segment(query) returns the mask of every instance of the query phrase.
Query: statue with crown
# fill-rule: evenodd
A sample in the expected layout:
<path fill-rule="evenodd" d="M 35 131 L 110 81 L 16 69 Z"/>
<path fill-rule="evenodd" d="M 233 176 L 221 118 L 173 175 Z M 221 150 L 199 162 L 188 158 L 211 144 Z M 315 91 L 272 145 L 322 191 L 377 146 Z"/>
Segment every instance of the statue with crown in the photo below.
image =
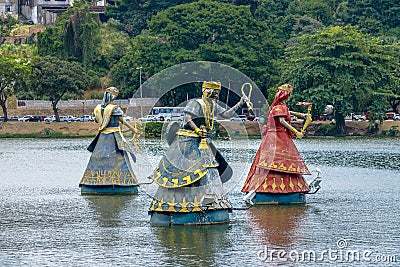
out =
<path fill-rule="evenodd" d="M 317 176 L 309 182 L 305 180 L 304 175 L 312 175 L 292 140 L 293 137 L 301 139 L 312 120 L 311 115 L 312 104 L 308 102 L 300 102 L 296 105 L 308 106 L 308 113 L 302 113 L 290 111 L 284 102 L 292 95 L 293 86 L 289 84 L 279 86 L 272 104 L 270 105 L 267 120 L 267 125 L 263 126 L 262 132 L 263 138 L 259 148 L 254 158 L 246 180 L 242 188 L 242 192 L 246 193 L 244 200 L 250 204 L 304 204 L 306 201 L 306 194 L 314 194 L 320 189 L 321 171 L 316 169 Z M 291 114 L 305 120 L 302 129 L 298 130 L 291 125 Z"/>
<path fill-rule="evenodd" d="M 79 185 L 81 189 L 81 194 L 138 194 L 138 183 L 131 165 L 135 160 L 134 148 L 127 141 L 121 131 L 121 124 L 129 128 L 134 134 L 131 141 L 135 144 L 133 139 L 136 138 L 139 132 L 135 127 L 124 121 L 122 109 L 117 105 L 112 104 L 119 94 L 118 88 L 110 87 L 105 90 L 103 99 L 101 104 L 97 105 L 94 110 L 95 120 L 99 125 L 98 133 L 87 149 L 92 153 Z"/>
<path fill-rule="evenodd" d="M 169 140 L 169 148 L 154 170 L 151 178 L 159 186 L 149 208 L 150 222 L 154 225 L 195 225 L 228 223 L 232 205 L 225 195 L 223 184 L 232 177 L 232 169 L 212 142 L 215 136 L 215 117 L 219 115 L 225 118 L 231 117 L 240 106 L 245 103 L 247 97 L 243 95 L 239 102 L 230 109 L 223 108 L 217 102 L 221 88 L 221 82 L 202 82 L 202 97 L 198 99 L 191 99 L 184 108 L 184 121 L 181 126 Z"/>

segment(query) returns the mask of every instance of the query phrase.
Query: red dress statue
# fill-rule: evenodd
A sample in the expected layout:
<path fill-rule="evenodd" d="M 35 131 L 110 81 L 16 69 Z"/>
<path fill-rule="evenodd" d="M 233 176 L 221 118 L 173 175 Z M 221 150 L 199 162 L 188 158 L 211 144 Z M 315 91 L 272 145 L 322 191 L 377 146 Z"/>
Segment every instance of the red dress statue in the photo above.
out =
<path fill-rule="evenodd" d="M 262 135 L 265 135 L 254 159 L 247 178 L 241 192 L 250 193 L 254 193 L 249 200 L 256 204 L 278 204 L 301 203 L 305 203 L 305 198 L 304 194 L 310 191 L 309 186 L 302 175 L 309 175 L 310 173 L 291 138 L 295 135 L 298 138 L 302 138 L 303 134 L 290 125 L 290 112 L 284 101 L 288 99 L 293 89 L 292 85 L 286 84 L 279 87 L 274 100 L 269 109 L 267 121 L 267 125 L 263 127 Z M 308 115 L 302 114 L 305 118 Z"/>

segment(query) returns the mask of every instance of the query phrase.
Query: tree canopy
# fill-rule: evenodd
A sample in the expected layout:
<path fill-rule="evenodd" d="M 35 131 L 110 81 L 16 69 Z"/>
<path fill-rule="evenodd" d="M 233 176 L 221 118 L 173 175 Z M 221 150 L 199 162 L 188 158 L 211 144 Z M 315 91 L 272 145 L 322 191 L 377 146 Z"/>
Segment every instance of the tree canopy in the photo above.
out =
<path fill-rule="evenodd" d="M 276 82 L 276 70 L 273 60 L 279 57 L 280 45 L 272 38 L 271 30 L 264 24 L 254 19 L 248 6 L 238 6 L 206 0 L 201 0 L 197 2 L 172 7 L 158 13 L 149 22 L 149 32 L 142 33 L 133 40 L 133 49 L 111 70 L 114 83 L 124 90 L 129 90 L 129 88 L 139 88 L 138 75 L 134 75 L 136 66 L 146 66 L 143 71 L 150 76 L 165 68 L 181 63 L 191 61 L 211 61 L 226 64 L 241 71 L 259 83 L 265 85 L 270 85 Z"/>
<path fill-rule="evenodd" d="M 282 71 L 282 81 L 292 83 L 295 88 L 293 101 L 302 101 L 306 99 L 314 103 L 317 110 L 321 114 L 326 104 L 333 104 L 336 110 L 337 127 L 341 127 L 340 132 L 344 132 L 344 116 L 353 111 L 366 111 L 373 100 L 373 94 L 388 89 L 399 79 L 390 70 L 389 65 L 398 62 L 394 46 L 384 45 L 380 40 L 361 33 L 356 28 L 349 26 L 342 27 L 334 26 L 325 29 L 313 35 L 303 35 L 298 40 L 298 44 L 287 48 L 281 67 Z"/>
<path fill-rule="evenodd" d="M 29 81 L 28 76 L 32 64 L 34 51 L 31 46 L 25 45 L 3 44 L 0 48 L 0 105 L 2 109 L 6 122 L 7 120 L 7 109 L 6 102 L 8 98 L 12 95 L 17 94 L 27 89 Z"/>
<path fill-rule="evenodd" d="M 340 19 L 344 24 L 357 25 L 365 32 L 376 35 L 390 35 L 400 37 L 400 2 L 391 0 L 365 0 L 363 1 L 350 0 L 341 2 L 335 14 L 336 18 Z"/>
<path fill-rule="evenodd" d="M 304 0 L 300 1 L 254 0 L 139 0 L 117 0 L 106 8 L 107 23 L 100 22 L 98 14 L 90 12 L 88 2 L 80 0 L 58 17 L 55 26 L 48 26 L 44 32 L 38 34 L 37 48 L 41 57 L 49 55 L 68 61 L 81 63 L 90 77 L 89 88 L 97 88 L 112 85 L 120 87 L 122 97 L 130 97 L 139 86 L 139 71 L 136 67 L 141 67 L 142 81 L 167 68 L 180 63 L 197 62 L 213 62 L 225 64 L 246 74 L 265 92 L 267 88 L 275 88 L 282 81 L 287 83 L 287 78 L 299 81 L 322 100 L 314 105 L 317 113 L 321 113 L 325 103 L 343 103 L 342 112 L 364 112 L 368 110 L 378 113 L 389 107 L 396 111 L 400 104 L 399 89 L 399 49 L 400 27 L 398 12 L 400 8 L 398 1 L 388 0 L 371 1 L 337 0 Z M 1 20 L 3 33 L 12 34 L 13 21 Z M 182 94 L 170 94 L 169 98 L 183 97 L 189 89 L 181 88 Z M 321 91 L 318 86 L 331 89 Z M 288 75 L 290 69 L 294 74 Z"/>
<path fill-rule="evenodd" d="M 35 63 L 32 69 L 31 75 L 32 85 L 37 95 L 51 101 L 52 105 L 57 121 L 59 121 L 59 117 L 57 107 L 58 102 L 66 95 L 75 96 L 81 96 L 84 90 L 88 89 L 88 79 L 84 68 L 76 62 L 70 62 L 61 60 L 55 57 L 45 56 Z"/>
<path fill-rule="evenodd" d="M 132 36 L 138 35 L 143 31 L 141 30 L 147 29 L 147 21 L 150 20 L 153 15 L 160 11 L 165 10 L 173 6 L 192 2 L 195 0 L 161 0 L 157 1 L 153 0 L 116 0 L 114 5 L 107 7 L 106 11 L 106 15 L 122 22 L 124 26 L 124 30 Z"/>

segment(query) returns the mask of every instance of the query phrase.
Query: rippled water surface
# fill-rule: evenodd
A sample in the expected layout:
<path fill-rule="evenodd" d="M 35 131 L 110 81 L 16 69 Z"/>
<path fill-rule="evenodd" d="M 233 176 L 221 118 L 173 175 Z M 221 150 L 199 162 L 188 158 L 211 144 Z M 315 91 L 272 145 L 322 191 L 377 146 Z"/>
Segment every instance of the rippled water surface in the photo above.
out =
<path fill-rule="evenodd" d="M 296 145 L 311 170 L 318 166 L 323 172 L 322 188 L 317 194 L 308 196 L 308 204 L 303 206 L 253 207 L 245 210 L 240 191 L 252 159 L 258 148 L 260 140 L 240 141 L 236 142 L 218 141 L 216 145 L 231 163 L 235 171 L 235 177 L 227 186 L 229 199 L 237 209 L 231 215 L 231 223 L 226 225 L 193 227 L 156 227 L 149 225 L 148 209 L 153 188 L 144 186 L 138 196 L 81 196 L 78 184 L 90 156 L 86 149 L 91 139 L 51 140 L 21 139 L 0 139 L 0 266 L 9 266 L 221 266 L 279 266 L 318 265 L 335 266 L 364 265 L 400 266 L 400 142 L 399 138 L 377 139 L 358 138 L 346 139 L 296 139 Z M 148 166 L 137 170 L 137 176 L 145 177 L 151 173 L 151 166 L 155 164 L 166 149 L 165 144 L 156 140 L 148 140 L 142 145 L 147 155 Z"/>

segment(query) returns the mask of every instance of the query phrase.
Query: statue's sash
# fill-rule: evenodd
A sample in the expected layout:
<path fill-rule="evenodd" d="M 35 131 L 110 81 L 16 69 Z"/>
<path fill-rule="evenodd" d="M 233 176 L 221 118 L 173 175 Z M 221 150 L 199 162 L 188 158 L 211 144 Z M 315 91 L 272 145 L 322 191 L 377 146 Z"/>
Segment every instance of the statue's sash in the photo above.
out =
<path fill-rule="evenodd" d="M 107 126 L 110 121 L 112 113 L 113 113 L 114 109 L 118 107 L 117 105 L 109 104 L 105 107 L 103 114 L 102 114 L 101 110 L 101 106 L 99 103 L 94 110 L 95 117 L 96 121 L 100 123 L 99 132 L 103 131 Z"/>

